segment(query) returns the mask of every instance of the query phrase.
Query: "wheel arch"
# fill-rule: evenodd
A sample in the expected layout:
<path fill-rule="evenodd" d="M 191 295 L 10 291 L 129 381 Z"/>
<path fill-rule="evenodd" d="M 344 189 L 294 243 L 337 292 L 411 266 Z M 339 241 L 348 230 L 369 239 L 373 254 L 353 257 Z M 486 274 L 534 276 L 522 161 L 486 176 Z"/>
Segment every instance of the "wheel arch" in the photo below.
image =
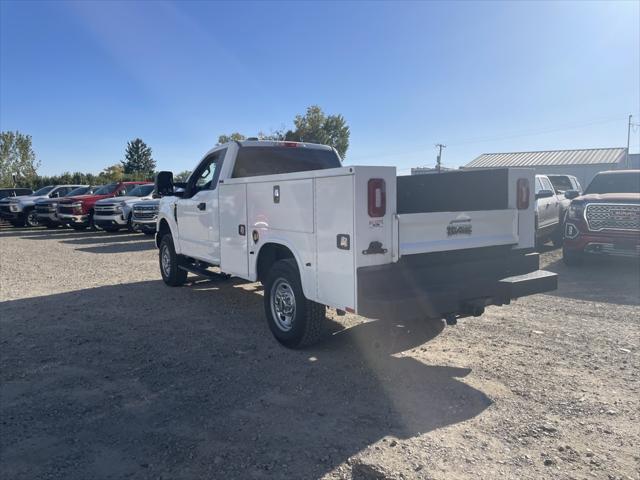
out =
<path fill-rule="evenodd" d="M 293 259 L 295 262 L 299 272 L 301 270 L 299 262 L 297 257 L 293 251 L 293 249 L 283 243 L 273 241 L 269 241 L 262 245 L 259 250 L 256 260 L 255 268 L 257 280 L 264 283 L 264 281 L 269 270 L 276 261 L 287 259 Z"/>
<path fill-rule="evenodd" d="M 161 218 L 158 224 L 156 237 L 155 242 L 157 248 L 160 248 L 160 244 L 164 235 L 168 233 L 171 234 L 171 229 L 169 223 L 166 218 Z"/>

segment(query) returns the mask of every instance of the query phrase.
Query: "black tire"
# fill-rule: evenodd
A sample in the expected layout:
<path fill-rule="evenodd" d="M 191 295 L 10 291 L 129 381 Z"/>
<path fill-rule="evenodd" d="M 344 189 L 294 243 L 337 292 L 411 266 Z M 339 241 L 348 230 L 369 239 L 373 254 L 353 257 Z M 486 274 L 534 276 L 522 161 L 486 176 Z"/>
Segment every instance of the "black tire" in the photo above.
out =
<path fill-rule="evenodd" d="M 88 221 L 88 228 L 92 231 L 97 231 L 98 229 L 95 223 L 94 218 L 94 212 L 92 211 L 90 211 Z"/>
<path fill-rule="evenodd" d="M 584 261 L 584 255 L 583 253 L 563 248 L 563 260 L 564 264 L 571 267 L 576 266 L 582 265 Z"/>
<path fill-rule="evenodd" d="M 132 213 L 129 213 L 127 223 L 127 227 L 126 227 L 128 232 L 133 233 L 134 231 L 134 230 L 132 222 Z"/>
<path fill-rule="evenodd" d="M 24 223 L 26 227 L 35 227 L 39 226 L 39 223 L 37 215 L 37 214 L 34 208 L 25 212 L 25 218 Z"/>
<path fill-rule="evenodd" d="M 186 281 L 188 273 L 186 270 L 179 268 L 180 256 L 176 253 L 171 234 L 167 234 L 162 237 L 159 250 L 159 265 L 163 281 L 170 286 L 182 286 Z"/>
<path fill-rule="evenodd" d="M 323 334 L 326 321 L 326 306 L 309 300 L 303 294 L 299 273 L 294 259 L 280 260 L 273 264 L 266 277 L 264 295 L 264 303 L 265 313 L 269 327 L 276 339 L 284 346 L 290 348 L 299 348 L 311 345 L 320 340 Z M 278 310 L 282 311 L 288 309 L 290 314 L 284 313 L 278 314 Z M 291 312 L 291 300 L 294 300 Z"/>
<path fill-rule="evenodd" d="M 560 224 L 557 228 L 556 233 L 555 231 L 551 238 L 554 247 L 559 248 L 563 246 L 564 242 L 564 225 Z"/>

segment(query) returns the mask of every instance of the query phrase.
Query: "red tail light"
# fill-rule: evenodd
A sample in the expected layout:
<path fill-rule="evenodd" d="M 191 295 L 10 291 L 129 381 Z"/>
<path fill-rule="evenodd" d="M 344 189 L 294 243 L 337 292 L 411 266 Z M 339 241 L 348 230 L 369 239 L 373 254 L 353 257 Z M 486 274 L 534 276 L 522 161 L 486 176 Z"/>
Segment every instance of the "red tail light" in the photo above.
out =
<path fill-rule="evenodd" d="M 368 182 L 368 213 L 370 217 L 383 217 L 386 212 L 386 185 L 384 179 L 370 179 Z"/>
<path fill-rule="evenodd" d="M 517 209 L 524 210 L 529 208 L 530 188 L 528 179 L 521 178 L 517 180 Z"/>

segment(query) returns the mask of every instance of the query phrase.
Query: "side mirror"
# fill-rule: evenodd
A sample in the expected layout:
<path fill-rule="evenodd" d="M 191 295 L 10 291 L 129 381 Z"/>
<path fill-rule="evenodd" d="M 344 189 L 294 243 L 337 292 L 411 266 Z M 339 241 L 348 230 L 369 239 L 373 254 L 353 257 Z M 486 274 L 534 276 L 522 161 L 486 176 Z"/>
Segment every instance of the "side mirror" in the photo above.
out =
<path fill-rule="evenodd" d="M 550 190 L 544 189 L 542 190 L 540 190 L 535 196 L 536 199 L 547 198 L 554 196 L 554 192 Z"/>
<path fill-rule="evenodd" d="M 564 194 L 566 199 L 570 199 L 570 200 L 578 197 L 579 196 L 580 196 L 579 192 L 576 190 L 566 190 Z"/>
<path fill-rule="evenodd" d="M 173 173 L 169 171 L 162 171 L 157 173 L 155 180 L 155 191 L 159 197 L 170 195 L 174 195 L 174 190 Z"/>

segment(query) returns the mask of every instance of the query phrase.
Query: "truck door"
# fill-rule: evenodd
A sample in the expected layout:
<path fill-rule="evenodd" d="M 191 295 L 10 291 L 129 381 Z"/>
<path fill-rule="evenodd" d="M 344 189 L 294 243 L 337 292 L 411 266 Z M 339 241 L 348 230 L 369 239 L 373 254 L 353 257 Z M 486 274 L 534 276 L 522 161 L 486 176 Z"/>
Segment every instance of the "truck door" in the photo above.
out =
<path fill-rule="evenodd" d="M 248 278 L 248 239 L 247 212 L 247 188 L 246 184 L 228 184 L 219 186 L 220 231 L 221 253 L 220 269 L 226 273 L 235 275 L 244 278 Z"/>
<path fill-rule="evenodd" d="M 551 225 L 555 224 L 559 222 L 560 208 L 560 201 L 550 180 L 546 176 L 541 178 L 543 188 L 554 192 L 554 196 L 544 199 L 547 201 L 547 205 L 546 209 L 548 214 L 548 224 Z"/>
<path fill-rule="evenodd" d="M 550 220 L 551 216 L 549 211 L 550 203 L 553 199 L 553 196 L 548 198 L 540 198 L 536 199 L 536 209 L 539 229 L 550 225 Z M 535 182 L 535 191 L 536 195 L 542 190 L 546 189 L 542 182 L 542 177 L 536 175 Z"/>
<path fill-rule="evenodd" d="M 214 152 L 207 156 L 192 173 L 187 184 L 184 197 L 177 201 L 177 222 L 181 248 L 183 254 L 218 265 L 220 260 L 220 242 L 217 183 L 226 149 L 222 149 Z"/>

